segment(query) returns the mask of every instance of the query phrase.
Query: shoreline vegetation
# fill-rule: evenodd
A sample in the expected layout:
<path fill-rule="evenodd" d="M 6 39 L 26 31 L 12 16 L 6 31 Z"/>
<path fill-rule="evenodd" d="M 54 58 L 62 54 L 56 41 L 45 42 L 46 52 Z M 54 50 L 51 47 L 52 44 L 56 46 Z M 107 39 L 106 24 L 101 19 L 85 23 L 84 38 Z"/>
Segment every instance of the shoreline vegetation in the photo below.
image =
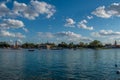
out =
<path fill-rule="evenodd" d="M 75 49 L 73 50 L 85 48 L 96 49 L 107 49 L 116 48 L 120 48 L 120 45 L 117 45 L 117 44 L 116 40 L 115 42 L 112 46 L 112 44 L 105 44 L 103 45 L 100 41 L 96 40 L 95 40 L 93 41 L 92 41 L 89 43 L 80 42 L 79 44 L 74 44 L 73 42 L 69 43 L 62 42 L 58 44 L 52 43 L 46 42 L 48 43 L 42 43 L 38 44 L 32 43 L 27 43 L 19 44 L 18 45 L 17 40 L 14 45 L 10 45 L 9 43 L 5 42 L 0 42 L 0 48 L 11 49 L 9 48 L 14 49 L 20 49 L 18 48 L 25 49 L 49 49 L 53 50 L 64 49 Z"/>

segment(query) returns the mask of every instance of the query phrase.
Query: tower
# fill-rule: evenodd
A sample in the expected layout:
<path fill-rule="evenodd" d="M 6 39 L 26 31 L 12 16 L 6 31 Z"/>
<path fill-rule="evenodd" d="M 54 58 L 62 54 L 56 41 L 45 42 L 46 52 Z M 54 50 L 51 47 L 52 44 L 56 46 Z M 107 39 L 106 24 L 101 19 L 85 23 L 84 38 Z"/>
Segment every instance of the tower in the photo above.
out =
<path fill-rule="evenodd" d="M 16 39 L 15 43 L 14 48 L 18 48 L 18 43 Z"/>
<path fill-rule="evenodd" d="M 117 41 L 115 40 L 114 46 L 117 46 Z"/>

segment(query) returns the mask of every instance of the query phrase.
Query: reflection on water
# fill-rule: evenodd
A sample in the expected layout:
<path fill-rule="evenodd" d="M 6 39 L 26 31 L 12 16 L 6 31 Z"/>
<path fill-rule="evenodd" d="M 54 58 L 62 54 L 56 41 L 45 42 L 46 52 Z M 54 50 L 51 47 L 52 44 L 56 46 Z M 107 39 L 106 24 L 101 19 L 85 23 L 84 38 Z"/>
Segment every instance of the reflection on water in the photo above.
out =
<path fill-rule="evenodd" d="M 120 78 L 120 74 L 116 74 L 116 71 L 120 69 L 120 49 L 115 49 L 97 50 L 86 49 L 74 50 L 37 50 L 34 52 L 30 52 L 26 50 L 10 50 L 0 49 L 0 80 L 42 80 L 40 79 L 45 80 L 119 80 Z M 115 64 L 119 65 L 117 66 L 119 67 L 115 67 Z"/>

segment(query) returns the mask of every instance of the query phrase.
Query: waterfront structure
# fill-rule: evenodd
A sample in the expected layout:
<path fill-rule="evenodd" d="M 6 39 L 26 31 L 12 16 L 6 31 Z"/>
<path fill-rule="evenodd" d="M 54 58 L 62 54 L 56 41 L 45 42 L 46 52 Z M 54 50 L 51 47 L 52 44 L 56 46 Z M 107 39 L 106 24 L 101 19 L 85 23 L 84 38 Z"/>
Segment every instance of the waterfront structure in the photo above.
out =
<path fill-rule="evenodd" d="M 117 41 L 115 40 L 114 46 L 117 46 Z"/>
<path fill-rule="evenodd" d="M 116 39 L 113 46 L 115 47 L 113 48 L 120 48 L 120 45 L 118 45 Z"/>
<path fill-rule="evenodd" d="M 52 45 L 44 44 L 40 44 L 39 47 L 39 49 L 51 49 L 52 47 Z"/>
<path fill-rule="evenodd" d="M 19 42 L 16 40 L 14 44 L 14 45 L 11 46 L 12 49 L 21 49 Z"/>

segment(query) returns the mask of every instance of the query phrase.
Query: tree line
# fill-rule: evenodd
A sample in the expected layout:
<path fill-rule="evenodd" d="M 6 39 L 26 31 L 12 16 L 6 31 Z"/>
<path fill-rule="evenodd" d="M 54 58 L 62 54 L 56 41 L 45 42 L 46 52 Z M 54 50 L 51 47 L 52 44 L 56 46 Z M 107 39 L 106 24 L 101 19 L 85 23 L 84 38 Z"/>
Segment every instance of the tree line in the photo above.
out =
<path fill-rule="evenodd" d="M 62 42 L 56 45 L 55 43 L 47 43 L 49 42 L 45 43 L 37 44 L 33 43 L 29 43 L 27 42 L 20 45 L 19 46 L 19 47 L 24 48 L 39 48 L 39 45 L 52 45 L 50 46 L 55 47 L 68 48 L 101 48 L 105 46 L 99 41 L 97 40 L 93 40 L 95 41 L 91 41 L 90 43 L 79 42 L 81 43 L 75 44 L 72 42 L 70 43 Z M 14 46 L 9 44 L 10 43 L 4 42 L 0 42 L 0 48 L 8 48 L 12 46 Z"/>

